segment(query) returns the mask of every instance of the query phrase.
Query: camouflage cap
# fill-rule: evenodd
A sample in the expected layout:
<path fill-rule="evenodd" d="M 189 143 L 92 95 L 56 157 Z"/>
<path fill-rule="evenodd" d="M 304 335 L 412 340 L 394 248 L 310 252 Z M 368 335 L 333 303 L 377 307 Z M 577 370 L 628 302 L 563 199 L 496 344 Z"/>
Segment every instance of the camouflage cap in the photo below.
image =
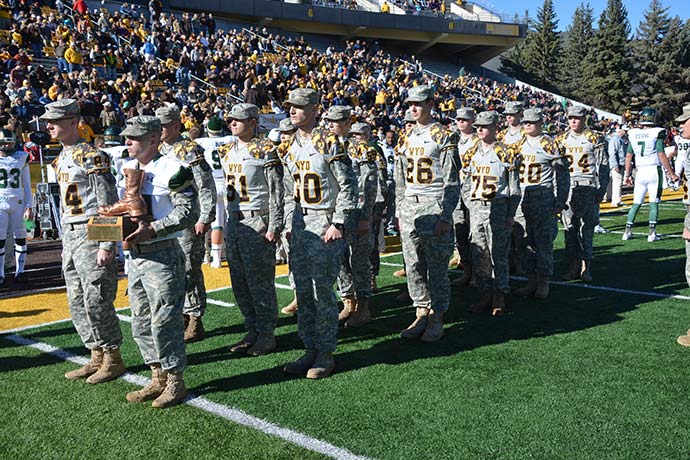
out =
<path fill-rule="evenodd" d="M 587 109 L 583 106 L 570 106 L 567 110 L 567 116 L 570 117 L 585 117 L 587 114 Z"/>
<path fill-rule="evenodd" d="M 158 108 L 155 112 L 155 116 L 159 119 L 161 124 L 163 125 L 174 122 L 180 121 L 180 111 L 177 105 L 166 105 Z"/>
<path fill-rule="evenodd" d="M 499 120 L 499 116 L 496 111 L 490 110 L 492 111 L 485 111 L 478 114 L 476 119 L 474 123 L 475 126 L 485 126 L 496 125 Z"/>
<path fill-rule="evenodd" d="M 425 101 L 429 99 L 433 99 L 435 95 L 435 92 L 432 86 L 428 85 L 419 85 L 412 88 L 408 91 L 408 95 L 405 102 L 421 102 Z"/>
<path fill-rule="evenodd" d="M 150 133 L 161 132 L 161 120 L 157 117 L 146 115 L 129 118 L 126 122 L 126 128 L 119 134 L 124 137 L 134 138 L 143 136 Z"/>
<path fill-rule="evenodd" d="M 309 88 L 296 88 L 289 93 L 288 99 L 283 102 L 283 107 L 290 106 L 305 106 L 309 104 L 317 104 L 319 101 L 319 95 L 317 91 L 313 89 Z"/>
<path fill-rule="evenodd" d="M 416 123 L 416 121 L 412 114 L 412 112 L 409 108 L 408 110 L 406 110 L 404 117 L 404 122 L 407 123 Z"/>
<path fill-rule="evenodd" d="M 674 119 L 674 121 L 679 123 L 683 123 L 689 119 L 690 119 L 690 104 L 683 106 L 683 113 L 679 116 Z"/>
<path fill-rule="evenodd" d="M 352 127 L 350 131 L 351 133 L 358 134 L 368 134 L 371 132 L 371 128 L 369 124 L 367 123 L 363 123 L 359 122 L 361 123 L 355 123 Z"/>
<path fill-rule="evenodd" d="M 228 116 L 232 119 L 239 120 L 244 120 L 252 118 L 258 119 L 259 115 L 259 109 L 256 105 L 247 103 L 238 103 L 233 106 Z"/>
<path fill-rule="evenodd" d="M 456 120 L 458 119 L 469 120 L 474 120 L 476 117 L 476 113 L 474 109 L 472 108 L 466 107 L 462 107 L 456 110 Z"/>
<path fill-rule="evenodd" d="M 292 131 L 296 129 L 296 127 L 292 124 L 291 120 L 288 116 L 287 118 L 282 119 L 279 124 L 279 129 L 281 133 L 291 132 Z"/>
<path fill-rule="evenodd" d="M 80 110 L 76 100 L 74 99 L 62 99 L 55 102 L 50 103 L 45 106 L 45 113 L 39 117 L 41 121 L 55 121 L 63 119 L 79 117 L 80 115 Z"/>
<path fill-rule="evenodd" d="M 524 111 L 524 114 L 522 119 L 522 123 L 529 122 L 538 122 L 543 121 L 543 117 L 542 110 L 538 108 L 529 108 Z"/>
<path fill-rule="evenodd" d="M 518 101 L 511 101 L 506 103 L 505 108 L 503 114 L 506 115 L 510 115 L 519 114 L 524 110 L 524 106 L 522 102 Z"/>
<path fill-rule="evenodd" d="M 350 119 L 351 115 L 351 108 L 347 106 L 334 105 L 329 108 L 324 118 L 329 121 L 338 121 Z"/>

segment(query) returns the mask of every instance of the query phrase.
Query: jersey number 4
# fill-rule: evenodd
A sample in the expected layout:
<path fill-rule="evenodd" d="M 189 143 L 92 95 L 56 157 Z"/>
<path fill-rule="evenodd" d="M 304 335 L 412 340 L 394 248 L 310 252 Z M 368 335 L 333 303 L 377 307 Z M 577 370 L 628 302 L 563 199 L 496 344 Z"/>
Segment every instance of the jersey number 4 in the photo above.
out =
<path fill-rule="evenodd" d="M 82 205 L 82 201 L 79 194 L 78 187 L 77 183 L 69 183 L 65 191 L 64 200 L 65 210 L 69 209 L 69 215 L 78 215 L 83 213 Z"/>

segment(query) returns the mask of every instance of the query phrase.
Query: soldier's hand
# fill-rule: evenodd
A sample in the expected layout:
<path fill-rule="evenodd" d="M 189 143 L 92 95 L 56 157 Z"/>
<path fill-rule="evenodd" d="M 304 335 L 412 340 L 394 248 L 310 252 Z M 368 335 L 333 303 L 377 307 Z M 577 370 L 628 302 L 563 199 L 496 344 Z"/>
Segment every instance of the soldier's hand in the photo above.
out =
<path fill-rule="evenodd" d="M 683 231 L 682 236 L 686 241 L 690 241 L 690 230 L 689 230 L 686 228 L 684 228 Z"/>
<path fill-rule="evenodd" d="M 444 221 L 440 220 L 436 223 L 435 227 L 434 232 L 436 236 L 442 236 L 448 233 L 451 229 L 451 223 Z"/>
<path fill-rule="evenodd" d="M 628 176 L 624 181 L 625 185 L 633 185 L 633 180 L 632 176 Z"/>
<path fill-rule="evenodd" d="M 265 238 L 267 241 L 272 243 L 277 242 L 277 236 L 274 232 L 270 231 L 267 231 L 265 235 Z"/>
<path fill-rule="evenodd" d="M 328 228 L 324 236 L 323 240 L 327 243 L 341 239 L 342 239 L 342 232 L 335 227 L 335 226 L 331 224 Z"/>
<path fill-rule="evenodd" d="M 210 224 L 205 223 L 201 222 L 197 222 L 194 227 L 195 234 L 197 235 L 201 235 L 206 233 L 210 227 Z"/>
<path fill-rule="evenodd" d="M 135 245 L 146 241 L 151 239 L 155 237 L 155 232 L 153 228 L 150 223 L 140 220 L 137 230 L 130 234 L 124 241 L 131 245 Z"/>
<path fill-rule="evenodd" d="M 114 254 L 114 252 L 103 249 L 99 249 L 97 253 L 97 266 L 102 267 L 106 266 L 113 258 Z"/>
<path fill-rule="evenodd" d="M 360 220 L 358 224 L 357 231 L 358 238 L 366 235 L 369 231 L 369 221 L 367 220 Z"/>

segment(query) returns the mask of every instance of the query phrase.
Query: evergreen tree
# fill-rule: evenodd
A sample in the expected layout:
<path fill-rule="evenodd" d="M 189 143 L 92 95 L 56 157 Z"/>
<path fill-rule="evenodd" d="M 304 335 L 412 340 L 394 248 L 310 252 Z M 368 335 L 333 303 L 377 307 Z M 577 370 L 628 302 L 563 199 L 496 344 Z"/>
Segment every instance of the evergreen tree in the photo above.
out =
<path fill-rule="evenodd" d="M 563 94 L 578 100 L 583 99 L 586 95 L 582 89 L 582 85 L 584 68 L 587 63 L 587 54 L 592 42 L 594 34 L 593 27 L 593 10 L 588 3 L 579 5 L 574 13 L 571 25 L 567 29 L 564 44 L 562 64 L 562 78 L 559 88 Z"/>
<path fill-rule="evenodd" d="M 622 113 L 627 107 L 627 100 L 629 95 L 631 76 L 631 68 L 630 59 L 627 47 L 630 29 L 627 12 L 621 0 L 608 0 L 606 9 L 602 13 L 590 48 L 587 55 L 582 84 L 586 96 L 584 101 L 596 107 L 618 113 Z"/>
<path fill-rule="evenodd" d="M 690 98 L 690 20 L 685 23 L 677 16 L 670 19 L 668 31 L 661 42 L 660 47 L 662 54 L 656 71 L 657 83 L 657 92 L 653 95 L 649 105 L 656 107 L 661 111 L 664 120 L 670 121 L 682 111 L 682 107 Z"/>
<path fill-rule="evenodd" d="M 533 83 L 543 88 L 555 89 L 559 81 L 562 48 L 559 35 L 556 30 L 558 22 L 552 0 L 544 0 L 542 7 L 538 9 L 537 18 L 525 47 L 523 55 L 527 72 L 533 75 Z"/>

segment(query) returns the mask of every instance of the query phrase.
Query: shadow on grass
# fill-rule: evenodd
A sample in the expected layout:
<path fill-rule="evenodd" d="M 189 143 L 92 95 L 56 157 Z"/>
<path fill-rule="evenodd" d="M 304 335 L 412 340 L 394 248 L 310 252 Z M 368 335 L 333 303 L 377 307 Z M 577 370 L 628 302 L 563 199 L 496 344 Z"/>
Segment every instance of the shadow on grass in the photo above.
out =
<path fill-rule="evenodd" d="M 39 314 L 49 310 L 47 309 L 33 309 L 35 310 L 30 310 L 11 312 L 6 312 L 0 311 L 0 318 L 9 318 L 16 317 L 31 316 Z"/>

